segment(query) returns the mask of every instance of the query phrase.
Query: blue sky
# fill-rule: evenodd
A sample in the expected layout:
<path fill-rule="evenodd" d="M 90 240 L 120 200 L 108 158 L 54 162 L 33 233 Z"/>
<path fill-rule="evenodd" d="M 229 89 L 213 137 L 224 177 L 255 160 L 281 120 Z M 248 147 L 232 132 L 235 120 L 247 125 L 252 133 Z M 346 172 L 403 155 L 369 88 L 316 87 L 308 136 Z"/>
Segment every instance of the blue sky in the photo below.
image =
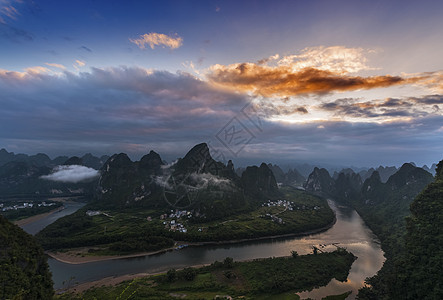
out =
<path fill-rule="evenodd" d="M 135 159 L 154 148 L 169 160 L 183 155 L 189 147 L 200 142 L 210 142 L 215 153 L 235 161 L 324 162 L 346 165 L 368 166 L 415 161 L 419 164 L 429 164 L 442 159 L 443 139 L 443 57 L 441 53 L 443 41 L 443 3 L 439 1 L 50 1 L 0 0 L 0 147 L 15 152 L 79 155 L 87 151 L 102 155 L 125 151 Z M 235 137 L 229 133 L 244 131 Z"/>

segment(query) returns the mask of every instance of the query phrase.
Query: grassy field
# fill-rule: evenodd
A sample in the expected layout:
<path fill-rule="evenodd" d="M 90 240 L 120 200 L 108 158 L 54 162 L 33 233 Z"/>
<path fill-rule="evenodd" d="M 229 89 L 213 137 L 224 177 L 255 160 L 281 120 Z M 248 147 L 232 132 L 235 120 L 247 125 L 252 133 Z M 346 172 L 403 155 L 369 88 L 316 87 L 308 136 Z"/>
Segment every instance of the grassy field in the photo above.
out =
<path fill-rule="evenodd" d="M 136 208 L 119 211 L 101 211 L 101 215 L 87 216 L 88 205 L 74 214 L 63 218 L 50 225 L 41 232 L 37 236 L 45 249 L 64 249 L 78 247 L 91 247 L 91 251 L 85 255 L 118 255 L 157 250 L 173 246 L 174 241 L 197 242 L 228 241 L 227 240 L 247 239 L 286 234 L 296 234 L 324 227 L 331 223 L 334 219 L 334 214 L 324 199 L 310 195 L 302 191 L 290 187 L 281 189 L 284 195 L 279 199 L 273 199 L 273 204 L 280 200 L 286 200 L 285 205 L 261 206 L 250 212 L 232 216 L 227 219 L 209 222 L 197 223 L 186 216 L 179 218 L 169 216 L 165 219 L 160 219 L 160 215 L 165 214 L 169 215 L 172 211 L 141 210 Z M 171 229 L 172 220 L 181 225 L 188 232 L 181 232 Z"/>
<path fill-rule="evenodd" d="M 234 262 L 228 258 L 221 262 L 216 262 L 210 266 L 195 269 L 189 268 L 177 271 L 172 269 L 165 274 L 146 277 L 125 282 L 113 287 L 108 286 L 89 289 L 81 294 L 66 293 L 55 298 L 58 299 L 171 299 L 213 299 L 217 296 L 227 296 L 237 299 L 300 299 L 295 293 L 325 285 L 333 278 L 342 281 L 346 280 L 350 268 L 355 258 L 352 254 L 342 249 L 333 252 L 307 255 L 294 257 L 286 257 L 262 259 L 248 262 Z M 345 299 L 347 294 L 330 297 L 324 299 Z"/>

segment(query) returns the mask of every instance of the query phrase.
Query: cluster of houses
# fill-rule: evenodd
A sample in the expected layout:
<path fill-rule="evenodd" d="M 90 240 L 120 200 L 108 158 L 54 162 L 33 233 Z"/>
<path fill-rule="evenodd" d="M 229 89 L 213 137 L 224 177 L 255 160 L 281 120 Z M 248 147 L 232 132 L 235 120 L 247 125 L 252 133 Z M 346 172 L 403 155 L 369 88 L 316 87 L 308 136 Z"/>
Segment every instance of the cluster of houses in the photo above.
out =
<path fill-rule="evenodd" d="M 291 211 L 296 210 L 317 210 L 321 208 L 318 206 L 309 207 L 304 205 L 299 206 L 295 206 L 295 203 L 291 201 L 285 200 L 277 200 L 273 201 L 271 200 L 267 200 L 269 201 L 264 203 L 263 202 L 262 207 L 283 207 L 286 209 L 285 210 L 278 213 L 278 214 L 274 215 L 268 213 L 265 215 L 260 216 L 264 218 L 269 218 L 273 221 L 279 224 L 284 224 L 284 222 L 281 217 L 277 217 L 279 216 L 277 215 L 287 210 Z"/>
<path fill-rule="evenodd" d="M 273 221 L 279 224 L 284 224 L 284 221 L 282 220 L 283 219 L 275 215 L 273 215 L 269 213 L 268 212 L 265 216 L 261 216 L 264 217 L 269 218 Z"/>
<path fill-rule="evenodd" d="M 32 208 L 36 205 L 33 203 L 29 203 L 25 202 L 21 205 L 18 205 L 6 206 L 5 207 L 3 203 L 0 203 L 0 208 L 3 212 L 11 210 L 25 209 L 30 208 Z M 40 206 L 46 207 L 56 205 L 56 203 L 47 203 L 44 201 L 42 202 L 37 204 L 38 207 L 42 207 Z"/>
<path fill-rule="evenodd" d="M 103 212 L 100 211 L 88 210 L 86 211 L 86 215 L 90 217 L 99 215 Z"/>
<path fill-rule="evenodd" d="M 303 205 L 299 206 L 295 206 L 295 203 L 291 201 L 285 200 L 277 200 L 273 201 L 271 200 L 267 200 L 269 201 L 264 203 L 263 202 L 262 207 L 284 207 L 288 210 L 290 211 L 297 210 L 318 210 L 321 208 L 318 206 L 307 206 Z"/>
<path fill-rule="evenodd" d="M 171 231 L 176 231 L 184 233 L 187 233 L 187 230 L 183 224 L 184 223 L 179 222 L 175 220 L 171 220 L 169 221 L 164 221 L 163 223 L 165 226 L 165 228 L 170 230 Z"/>
<path fill-rule="evenodd" d="M 113 217 L 107 213 L 101 211 L 89 210 L 87 212 L 86 210 L 86 215 L 91 217 L 94 216 L 101 215 L 101 214 L 111 218 Z"/>
<path fill-rule="evenodd" d="M 160 219 L 163 220 L 163 225 L 165 225 L 165 228 L 170 230 L 171 231 L 176 231 L 184 233 L 187 233 L 187 228 L 177 219 L 184 218 L 192 218 L 192 213 L 191 211 L 183 210 L 171 210 L 169 216 L 168 214 L 164 214 L 160 215 Z M 173 220 L 168 220 L 168 219 L 172 219 Z"/>
<path fill-rule="evenodd" d="M 294 202 L 286 200 L 277 200 L 273 201 L 271 200 L 267 200 L 269 201 L 264 203 L 263 202 L 262 207 L 284 207 L 291 211 L 295 208 L 293 208 Z"/>
<path fill-rule="evenodd" d="M 174 213 L 174 210 L 171 210 L 169 216 L 168 214 L 164 214 L 160 216 L 160 219 L 163 220 L 167 219 L 168 217 L 171 218 L 176 218 L 178 219 L 184 217 L 190 218 L 192 217 L 192 213 L 191 211 L 183 210 L 176 210 Z"/>

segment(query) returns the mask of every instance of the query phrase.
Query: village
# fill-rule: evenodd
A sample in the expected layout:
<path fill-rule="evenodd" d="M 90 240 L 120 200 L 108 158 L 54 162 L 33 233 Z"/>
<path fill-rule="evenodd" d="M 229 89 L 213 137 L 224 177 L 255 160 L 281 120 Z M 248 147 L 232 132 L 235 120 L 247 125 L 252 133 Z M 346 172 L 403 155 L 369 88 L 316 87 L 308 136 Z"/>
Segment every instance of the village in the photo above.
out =
<path fill-rule="evenodd" d="M 169 229 L 171 231 L 177 231 L 183 233 L 187 233 L 187 229 L 183 223 L 178 220 L 182 218 L 186 218 L 188 219 L 192 218 L 193 214 L 191 211 L 183 210 L 176 210 L 174 213 L 174 210 L 171 210 L 169 216 L 168 214 L 164 214 L 160 215 L 160 220 L 163 220 L 163 225 L 165 225 L 165 229 Z M 151 217 L 148 217 L 148 221 L 149 219 Z"/>
<path fill-rule="evenodd" d="M 284 222 L 282 218 L 277 216 L 284 212 L 288 210 L 290 211 L 297 210 L 319 210 L 320 208 L 319 206 L 315 206 L 311 207 L 303 205 L 299 206 L 295 206 L 295 203 L 291 201 L 285 200 L 269 200 L 261 205 L 263 206 L 261 207 L 284 207 L 284 210 L 281 211 L 275 214 L 267 213 L 265 214 L 267 215 L 262 215 L 259 217 L 265 218 L 269 218 L 273 221 L 279 224 L 284 224 Z"/>
<path fill-rule="evenodd" d="M 4 203 L 0 203 L 0 208 L 3 212 L 11 210 L 25 209 L 29 209 L 35 207 L 35 206 L 40 207 L 47 207 L 56 205 L 56 203 L 46 203 L 44 200 L 43 202 L 35 204 L 33 203 L 24 202 L 23 204 L 19 205 L 19 204 L 7 206 L 6 207 Z"/>

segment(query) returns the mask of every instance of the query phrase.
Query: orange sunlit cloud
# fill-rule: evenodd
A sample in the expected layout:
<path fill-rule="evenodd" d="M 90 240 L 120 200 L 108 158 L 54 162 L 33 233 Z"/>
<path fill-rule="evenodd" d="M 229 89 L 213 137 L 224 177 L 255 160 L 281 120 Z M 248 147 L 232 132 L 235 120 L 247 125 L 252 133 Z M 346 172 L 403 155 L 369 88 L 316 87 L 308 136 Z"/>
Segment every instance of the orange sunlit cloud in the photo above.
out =
<path fill-rule="evenodd" d="M 274 67 L 262 66 L 252 63 L 243 63 L 226 66 L 220 65 L 213 66 L 208 77 L 212 83 L 246 92 L 252 92 L 264 96 L 292 96 L 312 94 L 325 94 L 333 92 L 339 92 L 386 87 L 397 85 L 406 84 L 413 79 L 406 79 L 399 76 L 392 76 L 388 75 L 367 77 L 357 76 L 350 76 L 310 67 L 295 71 L 286 66 L 280 66 Z"/>

